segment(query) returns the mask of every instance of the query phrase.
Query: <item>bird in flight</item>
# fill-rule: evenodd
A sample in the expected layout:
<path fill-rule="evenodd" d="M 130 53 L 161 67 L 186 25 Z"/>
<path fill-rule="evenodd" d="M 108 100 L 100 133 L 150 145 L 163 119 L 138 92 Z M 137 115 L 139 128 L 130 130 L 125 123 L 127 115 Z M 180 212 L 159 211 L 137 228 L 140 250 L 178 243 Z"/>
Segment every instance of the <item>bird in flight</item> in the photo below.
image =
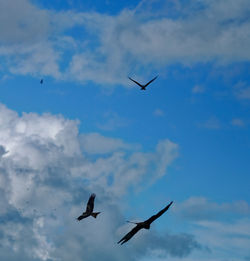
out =
<path fill-rule="evenodd" d="M 133 222 L 127 221 L 127 222 L 136 224 L 136 226 L 128 233 L 119 241 L 117 242 L 118 244 L 121 243 L 121 245 L 125 243 L 133 237 L 139 230 L 144 228 L 145 229 L 150 229 L 150 227 L 151 223 L 161 216 L 162 214 L 166 212 L 171 205 L 172 205 L 173 201 L 171 201 L 170 204 L 169 204 L 155 215 L 154 215 L 145 221 L 141 222 Z"/>
<path fill-rule="evenodd" d="M 43 79 L 41 79 L 40 82 L 40 84 L 43 84 Z"/>
<path fill-rule="evenodd" d="M 98 217 L 96 216 L 102 212 L 93 212 L 94 206 L 94 201 L 96 196 L 93 192 L 89 198 L 85 212 L 84 212 L 76 219 L 79 221 L 89 216 L 91 216 L 95 218 Z"/>
<path fill-rule="evenodd" d="M 128 78 L 135 83 L 141 87 L 141 90 L 146 90 L 146 87 L 155 80 L 158 76 L 155 77 L 147 83 L 144 85 L 141 84 L 133 79 L 129 77 Z"/>

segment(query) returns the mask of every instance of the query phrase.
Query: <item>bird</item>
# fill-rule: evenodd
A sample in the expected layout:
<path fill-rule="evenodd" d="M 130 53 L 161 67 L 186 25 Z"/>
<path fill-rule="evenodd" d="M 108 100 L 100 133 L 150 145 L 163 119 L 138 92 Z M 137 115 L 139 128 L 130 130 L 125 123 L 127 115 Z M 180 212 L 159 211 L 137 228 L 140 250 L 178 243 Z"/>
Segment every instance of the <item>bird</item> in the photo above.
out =
<path fill-rule="evenodd" d="M 158 76 L 158 75 L 155 77 L 147 83 L 144 85 L 141 84 L 130 77 L 128 77 L 129 79 L 141 87 L 141 90 L 146 90 L 146 87 L 155 80 Z"/>
<path fill-rule="evenodd" d="M 79 221 L 90 216 L 94 217 L 94 218 L 98 217 L 96 216 L 102 212 L 93 212 L 94 206 L 94 201 L 96 196 L 93 192 L 89 198 L 85 212 L 84 212 L 76 219 Z"/>
<path fill-rule="evenodd" d="M 134 222 L 126 221 L 130 223 L 136 224 L 136 226 L 129 232 L 119 241 L 118 240 L 117 244 L 121 243 L 121 245 L 125 243 L 129 240 L 140 230 L 144 228 L 145 229 L 150 229 L 150 226 L 152 222 L 153 222 L 169 209 L 170 206 L 172 205 L 173 201 L 171 201 L 170 204 L 169 204 L 155 215 L 152 216 L 148 219 L 142 222 Z"/>
<path fill-rule="evenodd" d="M 43 79 L 41 79 L 40 82 L 40 84 L 43 84 Z"/>

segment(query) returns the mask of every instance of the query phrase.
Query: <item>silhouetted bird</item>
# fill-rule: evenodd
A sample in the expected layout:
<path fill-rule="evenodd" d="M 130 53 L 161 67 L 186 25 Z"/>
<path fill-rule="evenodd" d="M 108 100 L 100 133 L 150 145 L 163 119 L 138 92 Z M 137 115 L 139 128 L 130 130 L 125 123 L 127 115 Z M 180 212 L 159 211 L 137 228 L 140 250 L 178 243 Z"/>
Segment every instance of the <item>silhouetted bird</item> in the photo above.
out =
<path fill-rule="evenodd" d="M 93 192 L 90 197 L 87 204 L 86 211 L 81 214 L 83 215 L 81 215 L 76 219 L 79 221 L 89 216 L 91 216 L 95 218 L 96 218 L 99 213 L 102 213 L 100 212 L 93 212 L 94 206 L 94 201 L 96 196 Z"/>
<path fill-rule="evenodd" d="M 41 79 L 40 82 L 40 84 L 43 84 L 43 79 Z"/>
<path fill-rule="evenodd" d="M 127 221 L 127 222 L 136 224 L 136 227 L 135 227 L 128 233 L 118 242 L 117 242 L 118 244 L 121 243 L 121 246 L 123 244 L 132 238 L 139 230 L 144 228 L 145 229 L 150 229 L 150 227 L 151 223 L 161 216 L 164 212 L 166 212 L 173 202 L 173 201 L 163 209 L 160 211 L 155 215 L 154 215 L 145 221 L 143 222 L 133 222 Z"/>
<path fill-rule="evenodd" d="M 146 90 L 146 87 L 155 80 L 158 76 L 155 77 L 147 83 L 144 85 L 143 85 L 129 77 L 128 78 L 135 83 L 141 87 L 141 90 Z"/>

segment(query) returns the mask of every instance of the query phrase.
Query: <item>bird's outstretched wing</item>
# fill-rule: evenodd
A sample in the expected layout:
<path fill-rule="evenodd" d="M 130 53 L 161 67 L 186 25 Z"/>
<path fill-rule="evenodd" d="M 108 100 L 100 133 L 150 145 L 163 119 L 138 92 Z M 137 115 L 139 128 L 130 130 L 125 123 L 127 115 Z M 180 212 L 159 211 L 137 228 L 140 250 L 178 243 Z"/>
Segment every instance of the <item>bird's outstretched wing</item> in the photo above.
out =
<path fill-rule="evenodd" d="M 93 192 L 93 195 L 92 193 L 89 199 L 87 204 L 86 211 L 87 213 L 92 212 L 93 212 L 94 206 L 94 201 L 96 196 Z"/>
<path fill-rule="evenodd" d="M 129 77 L 128 76 L 129 79 L 141 87 L 145 87 L 143 85 Z"/>
<path fill-rule="evenodd" d="M 171 201 L 170 204 L 168 204 L 165 208 L 160 211 L 155 215 L 154 215 L 147 220 L 143 222 L 148 223 L 150 224 L 158 218 L 165 212 L 168 210 L 171 205 L 172 205 L 173 201 Z"/>
<path fill-rule="evenodd" d="M 141 227 L 138 225 L 135 227 L 122 238 L 121 240 L 117 242 L 118 244 L 121 243 L 121 246 L 123 244 L 132 238 L 142 227 Z"/>
<path fill-rule="evenodd" d="M 89 216 L 90 215 L 88 215 L 85 213 L 84 213 L 78 217 L 77 220 L 79 221 Z"/>
<path fill-rule="evenodd" d="M 145 83 L 145 88 L 147 86 L 155 80 L 158 76 L 158 75 L 155 77 L 146 84 Z"/>

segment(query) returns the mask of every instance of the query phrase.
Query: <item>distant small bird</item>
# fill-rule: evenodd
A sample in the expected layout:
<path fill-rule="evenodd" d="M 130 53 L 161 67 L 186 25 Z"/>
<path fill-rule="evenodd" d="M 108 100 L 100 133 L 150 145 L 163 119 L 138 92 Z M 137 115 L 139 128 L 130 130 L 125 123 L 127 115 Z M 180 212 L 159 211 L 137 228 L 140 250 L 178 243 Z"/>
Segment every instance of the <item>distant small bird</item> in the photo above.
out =
<path fill-rule="evenodd" d="M 144 228 L 145 229 L 150 229 L 150 227 L 151 223 L 161 216 L 164 212 L 166 212 L 173 202 L 173 201 L 163 209 L 160 211 L 155 215 L 154 215 L 145 221 L 143 222 L 134 222 L 126 221 L 130 223 L 136 224 L 136 227 L 135 227 L 128 233 L 118 242 L 117 242 L 118 244 L 121 243 L 121 246 L 123 244 L 132 238 L 139 230 Z"/>
<path fill-rule="evenodd" d="M 43 84 L 43 79 L 41 79 L 40 82 L 40 84 Z"/>
<path fill-rule="evenodd" d="M 133 79 L 129 77 L 128 78 L 135 83 L 141 87 L 141 90 L 146 90 L 146 87 L 155 80 L 158 76 L 155 77 L 147 83 L 144 85 L 141 84 Z"/>
<path fill-rule="evenodd" d="M 83 219 L 89 217 L 87 216 L 91 216 L 95 218 L 96 218 L 98 214 L 102 213 L 100 212 L 93 212 L 94 206 L 94 201 L 96 196 L 93 192 L 89 198 L 86 209 L 86 211 L 81 214 L 83 215 L 81 215 L 76 219 L 79 221 Z"/>

